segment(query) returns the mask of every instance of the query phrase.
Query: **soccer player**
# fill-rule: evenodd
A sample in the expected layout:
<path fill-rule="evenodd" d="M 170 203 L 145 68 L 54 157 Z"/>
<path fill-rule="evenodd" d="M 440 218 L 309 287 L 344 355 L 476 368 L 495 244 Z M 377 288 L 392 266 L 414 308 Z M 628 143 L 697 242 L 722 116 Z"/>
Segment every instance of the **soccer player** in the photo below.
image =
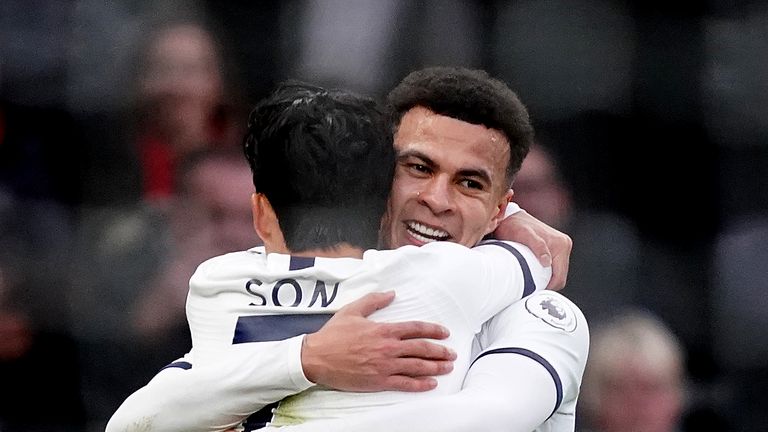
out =
<path fill-rule="evenodd" d="M 501 219 L 509 185 L 508 166 L 521 163 L 498 145 L 509 145 L 510 137 L 522 137 L 513 131 L 530 128 L 524 108 L 511 118 L 513 126 L 498 120 L 507 105 L 522 105 L 507 87 L 478 71 L 439 68 L 421 71 L 406 78 L 391 94 L 411 94 L 419 100 L 402 102 L 395 140 L 399 160 L 390 205 L 391 222 L 403 221 L 402 229 L 415 231 L 413 238 L 447 239 L 473 245 Z M 337 389 L 373 391 L 384 388 L 418 391 L 434 387 L 424 376 L 442 374 L 445 357 L 432 346 L 396 333 L 392 324 L 371 322 L 362 318 L 369 312 L 386 305 L 387 298 L 365 298 L 356 309 L 344 309 L 319 331 L 306 336 L 300 355 L 288 351 L 281 342 L 273 343 L 271 354 L 257 358 L 233 355 L 215 368 L 167 369 L 127 401 L 116 415 L 123 424 L 139 424 L 150 418 L 157 430 L 220 430 L 234 419 L 256 410 L 248 407 L 263 405 L 308 388 L 293 380 L 285 359 L 300 363 L 311 381 Z M 479 349 L 485 349 L 472 366 L 459 396 L 465 396 L 465 402 L 441 401 L 436 412 L 423 404 L 435 398 L 397 406 L 413 410 L 401 413 L 403 421 L 380 420 L 356 430 L 480 430 L 480 420 L 491 430 L 529 430 L 546 421 L 541 430 L 573 430 L 573 411 L 586 356 L 587 336 L 585 321 L 576 307 L 558 294 L 545 291 L 507 309 L 485 325 Z M 439 337 L 440 330 L 423 323 L 418 331 L 408 327 L 420 337 Z M 398 195 L 402 187 L 420 179 L 424 189 Z M 350 425 L 365 425 L 366 416 L 347 416 Z M 398 352 L 386 353 L 385 346 L 400 346 Z M 483 146 L 495 146 L 495 151 L 482 152 Z M 526 389 L 524 401 L 519 397 L 518 389 Z M 414 149 L 411 144 L 420 142 L 428 146 Z M 390 238 L 404 233 L 390 229 Z M 419 157 L 421 163 L 414 163 L 410 157 Z M 151 398 L 152 404 L 141 403 Z"/>

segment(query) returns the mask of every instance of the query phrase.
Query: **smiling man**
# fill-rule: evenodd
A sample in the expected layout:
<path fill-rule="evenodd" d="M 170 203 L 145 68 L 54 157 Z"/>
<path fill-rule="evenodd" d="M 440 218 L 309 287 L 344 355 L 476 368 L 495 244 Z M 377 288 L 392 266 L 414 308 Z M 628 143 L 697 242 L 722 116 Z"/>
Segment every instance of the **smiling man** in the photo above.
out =
<path fill-rule="evenodd" d="M 511 197 L 505 173 L 510 156 L 510 148 L 506 138 L 498 131 L 438 114 L 419 106 L 405 113 L 396 134 L 395 147 L 397 154 L 396 178 L 389 210 L 388 245 L 397 246 L 411 244 L 419 246 L 432 241 L 448 241 L 471 245 L 477 242 L 477 238 L 494 230 L 499 222 Z"/>

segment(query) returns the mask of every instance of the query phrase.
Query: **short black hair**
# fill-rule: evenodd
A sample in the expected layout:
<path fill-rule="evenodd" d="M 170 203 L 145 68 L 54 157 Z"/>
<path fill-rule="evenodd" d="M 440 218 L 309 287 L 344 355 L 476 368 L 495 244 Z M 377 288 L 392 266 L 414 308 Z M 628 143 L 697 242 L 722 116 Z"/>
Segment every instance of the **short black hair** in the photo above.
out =
<path fill-rule="evenodd" d="M 417 106 L 426 108 L 437 114 L 448 116 L 463 121 L 501 131 L 508 140 L 511 152 L 506 174 L 510 183 L 518 171 L 533 142 L 534 132 L 527 110 L 518 97 L 505 83 L 492 77 L 482 70 L 443 66 L 426 68 L 410 73 L 388 94 L 387 101 L 393 114 L 394 126 L 398 127 L 405 113 Z"/>
<path fill-rule="evenodd" d="M 344 243 L 367 249 L 376 247 L 381 220 L 391 188 L 395 163 L 390 118 L 380 104 L 372 99 L 341 90 L 331 90 L 299 82 L 292 81 L 281 84 L 274 92 L 258 103 L 250 115 L 244 145 L 245 154 L 251 168 L 256 192 L 264 194 L 274 208 L 288 249 L 294 253 L 316 248 L 327 249 Z"/>

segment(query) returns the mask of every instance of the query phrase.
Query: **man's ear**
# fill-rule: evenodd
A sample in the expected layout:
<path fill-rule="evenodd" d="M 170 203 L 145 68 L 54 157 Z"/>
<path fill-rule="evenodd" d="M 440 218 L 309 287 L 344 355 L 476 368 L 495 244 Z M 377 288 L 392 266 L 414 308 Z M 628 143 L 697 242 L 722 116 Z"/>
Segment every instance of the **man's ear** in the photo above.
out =
<path fill-rule="evenodd" d="M 253 193 L 251 197 L 253 224 L 255 230 L 257 234 L 262 240 L 267 249 L 271 249 L 276 251 L 284 248 L 284 241 L 283 237 L 276 214 L 271 204 L 265 195 L 258 193 Z"/>
<path fill-rule="evenodd" d="M 511 200 L 514 194 L 513 189 L 508 189 L 499 199 L 496 203 L 495 213 L 489 222 L 488 228 L 486 234 L 486 235 L 491 233 L 496 230 L 498 226 L 505 217 L 507 205 Z"/>

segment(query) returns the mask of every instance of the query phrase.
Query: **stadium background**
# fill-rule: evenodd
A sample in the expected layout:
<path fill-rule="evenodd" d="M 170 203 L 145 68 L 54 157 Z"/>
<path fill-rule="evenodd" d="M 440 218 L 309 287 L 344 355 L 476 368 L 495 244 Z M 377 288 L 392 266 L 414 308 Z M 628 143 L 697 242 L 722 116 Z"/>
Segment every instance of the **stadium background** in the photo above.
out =
<path fill-rule="evenodd" d="M 541 140 L 556 156 L 578 210 L 608 215 L 629 225 L 639 241 L 631 245 L 636 256 L 638 293 L 614 303 L 611 286 L 593 286 L 606 311 L 625 301 L 658 314 L 680 338 L 688 354 L 689 384 L 686 431 L 702 424 L 718 425 L 725 430 L 762 430 L 768 425 L 762 388 L 768 383 L 768 259 L 768 193 L 763 184 L 768 174 L 768 6 L 758 1 L 480 0 L 361 0 L 225 2 L 181 1 L 4 0 L 0 6 L 0 97 L 4 114 L 0 127 L 0 257 L 18 290 L 7 289 L 0 311 L 23 309 L 36 329 L 56 336 L 42 341 L 44 357 L 62 355 L 59 372 L 51 372 L 49 396 L 26 407 L 24 390 L 0 385 L 0 426 L 8 412 L 40 417 L 42 411 L 71 413 L 60 430 L 78 430 L 80 424 L 96 430 L 132 386 L 151 375 L 174 352 L 183 353 L 183 342 L 152 354 L 125 357 L 122 351 L 108 353 L 114 330 L 107 337 L 82 328 L 116 320 L 101 307 L 110 302 L 128 308 L 140 291 L 129 273 L 152 265 L 134 257 L 100 272 L 125 275 L 120 288 L 108 292 L 85 271 L 105 264 L 89 260 L 95 247 L 87 233 L 93 221 L 92 208 L 133 211 L 147 198 L 123 176 L 128 120 L 135 112 L 136 91 L 148 35 L 169 22 L 199 22 L 216 38 L 225 91 L 219 108 L 237 136 L 249 107 L 278 81 L 291 78 L 347 88 L 381 97 L 407 72 L 426 65 L 458 65 L 482 68 L 507 82 L 528 106 Z M 45 361 L 22 367 L 6 359 L 0 369 L 4 376 L 44 376 Z M 121 385 L 94 371 L 100 368 L 138 375 Z M 121 234 L 133 242 L 137 235 L 126 228 Z"/>

